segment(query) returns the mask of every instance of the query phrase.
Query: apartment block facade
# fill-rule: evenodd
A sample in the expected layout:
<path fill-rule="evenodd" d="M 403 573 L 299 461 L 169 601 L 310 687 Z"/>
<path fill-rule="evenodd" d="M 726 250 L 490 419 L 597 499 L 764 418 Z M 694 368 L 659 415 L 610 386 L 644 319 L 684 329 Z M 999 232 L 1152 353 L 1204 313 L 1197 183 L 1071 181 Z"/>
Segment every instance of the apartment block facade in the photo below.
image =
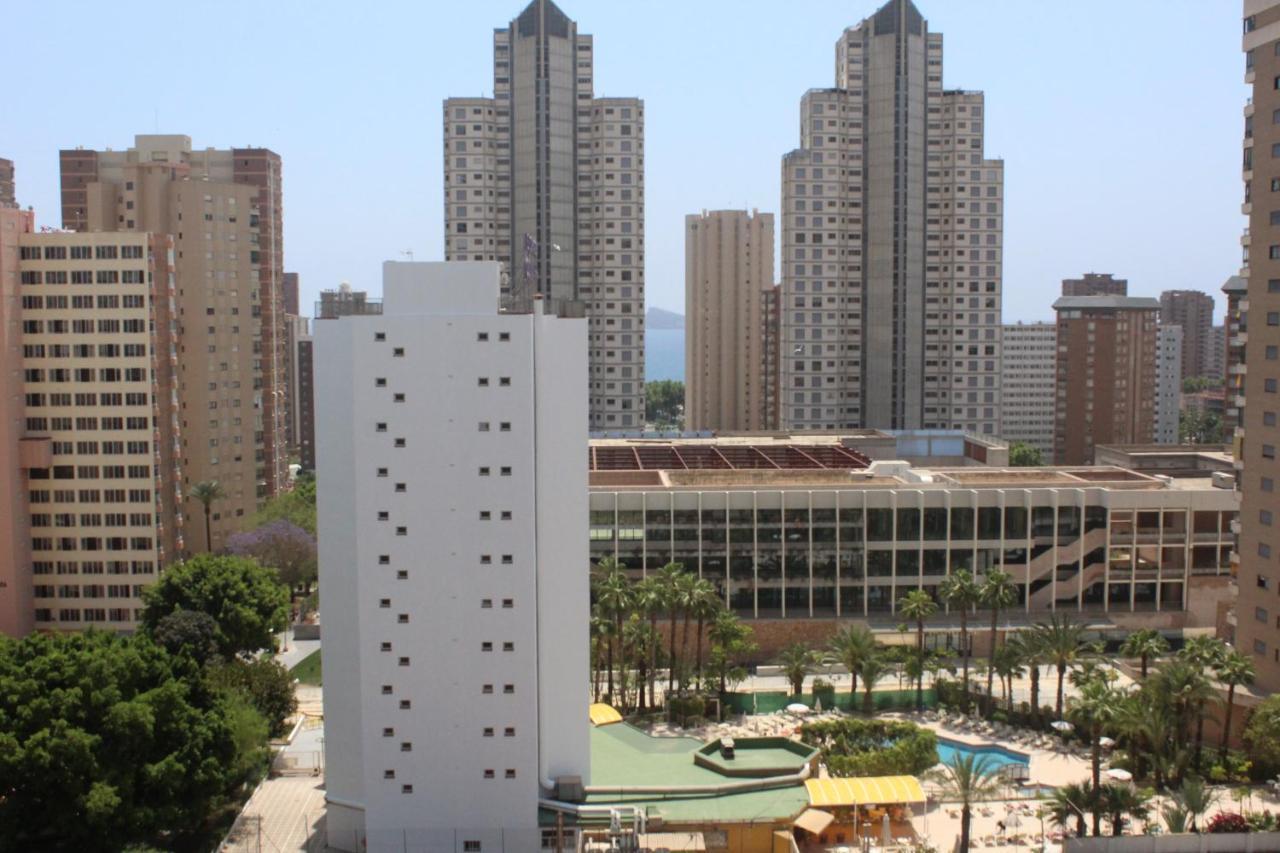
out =
<path fill-rule="evenodd" d="M 551 309 L 566 316 L 587 315 L 589 324 L 589 423 L 592 430 L 635 429 L 644 425 L 644 105 L 642 99 L 594 97 L 593 41 L 550 0 L 533 0 L 508 27 L 493 31 L 493 98 L 449 98 L 443 104 L 446 261 L 500 261 L 504 270 L 503 296 L 524 311 L 535 294 L 549 300 Z"/>
<path fill-rule="evenodd" d="M 1164 326 L 1179 326 L 1182 330 L 1182 378 L 1207 377 L 1212 375 L 1210 367 L 1212 357 L 1214 300 L 1210 294 L 1193 290 L 1163 291 L 1160 296 L 1161 310 L 1160 322 Z"/>
<path fill-rule="evenodd" d="M 127 151 L 64 150 L 60 153 L 63 228 L 84 232 L 143 231 L 174 236 L 179 355 L 178 386 L 183 415 L 183 485 L 218 480 L 228 495 L 213 512 L 213 546 L 220 544 L 262 500 L 283 488 L 287 474 L 285 329 L 282 295 L 283 272 L 281 162 L 278 154 L 259 148 L 194 150 L 187 136 L 140 135 Z M 205 549 L 203 530 L 190 532 L 191 550 Z M 188 499 L 187 514 L 203 510 Z"/>
<path fill-rule="evenodd" d="M 1248 278 L 1237 275 L 1229 277 L 1222 287 L 1226 300 L 1226 308 L 1224 322 L 1224 406 L 1223 427 L 1225 440 L 1231 441 L 1240 422 L 1244 397 L 1244 377 L 1247 371 L 1245 360 L 1245 343 L 1247 336 Z"/>
<path fill-rule="evenodd" d="M 1151 298 L 1115 296 L 1064 296 L 1053 303 L 1057 316 L 1057 367 L 1055 387 L 1054 460 L 1058 465 L 1085 465 L 1093 462 L 1093 446 L 1100 444 L 1148 444 L 1154 441 L 1157 377 L 1157 337 L 1159 302 Z"/>
<path fill-rule="evenodd" d="M 15 175 L 15 168 L 12 160 L 0 158 L 0 207 L 11 206 L 16 206 Z"/>
<path fill-rule="evenodd" d="M 768 430 L 777 427 L 770 419 L 770 384 L 775 380 L 769 371 L 773 361 L 769 338 L 774 261 L 774 215 L 757 211 L 723 210 L 685 216 L 685 427 L 691 430 L 746 431 Z"/>
<path fill-rule="evenodd" d="M 32 233 L 19 237 L 22 325 L 21 347 L 24 462 L 35 629 L 65 630 L 89 627 L 132 631 L 141 617 L 143 591 L 183 549 L 179 398 L 174 391 L 178 364 L 173 242 L 168 234 L 128 233 Z"/>
<path fill-rule="evenodd" d="M 1004 324 L 1002 331 L 1002 413 L 1001 438 L 1008 442 L 1022 442 L 1040 451 L 1046 461 L 1053 459 L 1056 359 L 1056 325 L 1052 323 Z"/>
<path fill-rule="evenodd" d="M 1112 273 L 1085 273 L 1080 279 L 1063 279 L 1061 296 L 1127 296 L 1127 279 L 1116 279 Z"/>
<path fill-rule="evenodd" d="M 782 423 L 790 429 L 889 428 L 962 428 L 994 435 L 999 428 L 1003 209 L 1003 163 L 983 154 L 985 118 L 983 93 L 942 88 L 942 34 L 933 33 L 911 0 L 891 0 L 868 18 L 843 33 L 837 43 L 835 87 L 809 90 L 801 100 L 801 146 L 782 161 Z"/>
<path fill-rule="evenodd" d="M 513 851 L 544 850 L 538 799 L 555 796 L 562 777 L 589 780 L 588 730 L 582 696 L 588 678 L 587 447 L 586 322 L 543 313 L 543 299 L 533 299 L 532 313 L 499 312 L 500 266 L 490 263 L 385 263 L 383 315 L 350 316 L 316 325 L 316 360 L 327 381 L 318 388 L 319 493 L 320 573 L 326 596 L 325 643 L 326 792 L 328 844 L 342 850 L 431 849 Z"/>
<path fill-rule="evenodd" d="M 1185 330 L 1180 326 L 1160 323 L 1157 332 L 1157 350 L 1155 420 L 1153 439 L 1157 444 L 1177 444 L 1179 440 L 1179 426 L 1182 398 L 1183 359 L 1186 353 L 1184 342 Z"/>
<path fill-rule="evenodd" d="M 1280 506 L 1275 487 L 1280 475 L 1277 450 L 1280 446 L 1280 224 L 1280 208 L 1275 191 L 1280 185 L 1280 158 L 1274 154 L 1280 144 L 1280 126 L 1271 119 L 1280 106 L 1280 4 L 1274 0 L 1245 0 L 1243 5 L 1245 78 L 1253 96 L 1245 108 L 1244 159 L 1244 211 L 1248 218 L 1246 268 L 1241 274 L 1247 281 L 1246 304 L 1240 304 L 1241 315 L 1248 314 L 1248 329 L 1240 328 L 1236 337 L 1244 338 L 1244 401 L 1235 437 L 1241 496 L 1236 644 L 1255 659 L 1260 688 L 1270 691 L 1280 689 L 1280 535 L 1276 519 Z"/>

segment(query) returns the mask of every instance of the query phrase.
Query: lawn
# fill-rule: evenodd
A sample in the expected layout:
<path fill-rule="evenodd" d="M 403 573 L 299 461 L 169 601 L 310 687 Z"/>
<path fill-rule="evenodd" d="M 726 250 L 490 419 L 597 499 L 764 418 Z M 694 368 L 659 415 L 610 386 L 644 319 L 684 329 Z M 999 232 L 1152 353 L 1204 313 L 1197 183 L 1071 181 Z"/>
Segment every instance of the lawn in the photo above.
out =
<path fill-rule="evenodd" d="M 291 674 L 300 682 L 304 684 L 322 686 L 321 650 L 317 649 L 291 669 Z"/>

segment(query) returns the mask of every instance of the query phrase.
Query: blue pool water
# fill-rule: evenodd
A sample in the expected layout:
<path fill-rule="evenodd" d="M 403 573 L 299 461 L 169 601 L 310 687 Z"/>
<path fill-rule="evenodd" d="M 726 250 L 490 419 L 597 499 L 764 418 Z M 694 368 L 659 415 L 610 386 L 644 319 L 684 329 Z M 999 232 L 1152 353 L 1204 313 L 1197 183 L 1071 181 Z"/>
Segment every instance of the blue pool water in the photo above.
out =
<path fill-rule="evenodd" d="M 997 768 L 1012 764 L 1018 764 L 1029 765 L 1029 755 L 997 746 L 976 747 L 939 737 L 937 743 L 937 751 L 941 763 L 950 763 L 954 756 L 959 755 L 963 756 L 976 755 L 987 757 L 990 764 Z"/>

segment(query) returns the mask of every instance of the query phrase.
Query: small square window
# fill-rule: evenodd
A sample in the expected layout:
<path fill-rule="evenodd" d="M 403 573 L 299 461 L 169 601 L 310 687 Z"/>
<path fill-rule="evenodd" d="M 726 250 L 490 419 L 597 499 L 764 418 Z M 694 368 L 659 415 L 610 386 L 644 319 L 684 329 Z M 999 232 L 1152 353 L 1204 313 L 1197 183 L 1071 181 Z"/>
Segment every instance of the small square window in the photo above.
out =
<path fill-rule="evenodd" d="M 499 386 L 506 387 L 511 385 L 511 377 L 500 377 L 499 382 Z"/>
<path fill-rule="evenodd" d="M 394 737 L 395 733 L 395 729 L 392 727 L 384 727 L 382 731 L 382 735 L 387 738 Z"/>
<path fill-rule="evenodd" d="M 383 332 L 375 332 L 374 339 L 377 342 L 386 342 L 386 334 Z"/>
<path fill-rule="evenodd" d="M 375 387 L 380 387 L 378 388 L 386 387 L 387 381 L 385 377 L 376 377 L 375 380 Z"/>
<path fill-rule="evenodd" d="M 511 422 L 500 422 L 500 431 L 507 432 L 511 431 Z"/>
<path fill-rule="evenodd" d="M 402 403 L 406 401 L 406 397 L 405 393 L 393 393 L 393 402 L 398 403 Z"/>
<path fill-rule="evenodd" d="M 389 468 L 381 467 L 377 469 L 376 476 L 380 478 L 386 478 L 389 474 Z"/>
<path fill-rule="evenodd" d="M 486 387 L 489 385 L 489 381 L 488 377 L 479 377 L 477 381 L 479 387 Z"/>
<path fill-rule="evenodd" d="M 503 693 L 509 695 L 515 693 L 514 684 L 504 684 Z"/>
<path fill-rule="evenodd" d="M 388 426 L 386 422 L 377 422 L 375 428 L 376 432 L 382 433 L 387 431 Z"/>
<path fill-rule="evenodd" d="M 404 624 L 409 622 L 409 615 L 406 613 L 402 613 L 397 615 L 397 623 Z"/>
<path fill-rule="evenodd" d="M 512 466 L 502 466 L 500 469 L 500 476 L 512 476 Z"/>
<path fill-rule="evenodd" d="M 405 493 L 407 490 L 407 485 L 404 483 L 396 483 L 394 489 L 395 492 L 400 493 Z"/>
<path fill-rule="evenodd" d="M 477 335 L 477 342 L 485 342 L 489 340 L 489 334 L 486 332 L 478 332 Z"/>
<path fill-rule="evenodd" d="M 483 727 L 483 737 L 493 737 L 495 729 L 491 727 Z"/>
<path fill-rule="evenodd" d="M 406 447 L 406 438 L 396 438 L 394 441 L 394 446 L 397 448 L 402 448 Z"/>
<path fill-rule="evenodd" d="M 391 561 L 389 555 L 383 554 L 385 555 L 379 555 L 378 561 L 380 565 L 389 565 Z"/>
<path fill-rule="evenodd" d="M 486 466 L 483 466 L 478 469 L 479 476 L 486 477 L 490 475 L 490 468 Z"/>
<path fill-rule="evenodd" d="M 482 694 L 493 694 L 494 689 L 492 684 L 483 684 L 482 687 Z"/>
<path fill-rule="evenodd" d="M 384 695 L 391 695 L 393 692 L 393 686 L 389 684 L 382 684 L 381 687 L 381 693 Z"/>
<path fill-rule="evenodd" d="M 509 510 L 501 512 L 501 520 L 512 520 L 512 511 Z"/>
<path fill-rule="evenodd" d="M 513 599 L 508 598 L 502 600 L 502 605 L 503 609 L 512 609 L 514 605 L 513 603 Z"/>
<path fill-rule="evenodd" d="M 384 641 L 380 643 L 380 648 L 382 652 L 392 652 L 392 643 Z"/>
<path fill-rule="evenodd" d="M 402 794 L 412 794 L 414 791 L 413 784 L 402 784 Z"/>
<path fill-rule="evenodd" d="M 408 571 L 402 569 L 397 571 L 396 576 L 398 580 L 403 580 L 408 579 Z"/>
<path fill-rule="evenodd" d="M 504 342 L 509 342 L 511 338 L 509 332 L 500 332 L 499 335 L 499 341 Z"/>
<path fill-rule="evenodd" d="M 480 840 L 464 840 L 464 844 L 463 849 L 464 853 L 481 853 L 482 848 Z"/>
<path fill-rule="evenodd" d="M 389 511 L 378 511 L 377 516 L 379 521 L 385 521 L 389 520 Z"/>
<path fill-rule="evenodd" d="M 395 532 L 395 536 L 407 536 L 407 526 L 397 526 Z"/>
<path fill-rule="evenodd" d="M 510 641 L 503 642 L 503 652 L 514 652 L 514 643 Z"/>
<path fill-rule="evenodd" d="M 407 656 L 402 656 L 398 658 L 398 666 L 406 667 L 410 665 L 410 658 Z"/>
<path fill-rule="evenodd" d="M 513 564 L 513 555 L 507 554 L 503 554 L 501 560 L 502 564 L 507 565 Z"/>
<path fill-rule="evenodd" d="M 400 747 L 400 752 L 412 752 L 412 742 L 401 742 Z"/>
<path fill-rule="evenodd" d="M 490 426 L 489 422 L 481 421 L 478 425 L 478 431 L 482 432 L 486 432 L 490 431 Z"/>
<path fill-rule="evenodd" d="M 504 775 L 506 779 L 512 779 L 516 778 L 516 771 L 512 768 L 507 768 Z"/>
<path fill-rule="evenodd" d="M 393 349 L 393 357 L 404 357 L 405 353 L 405 349 L 402 347 L 397 347 Z"/>
<path fill-rule="evenodd" d="M 485 769 L 483 772 L 483 778 L 488 779 L 495 779 L 495 771 L 492 769 Z"/>
<path fill-rule="evenodd" d="M 493 604 L 492 599 L 486 598 L 481 600 L 481 609 L 491 609 Z"/>
<path fill-rule="evenodd" d="M 412 710 L 411 700 L 407 699 L 402 699 L 399 703 L 399 708 L 402 710 Z"/>
<path fill-rule="evenodd" d="M 480 565 L 489 565 L 492 563 L 492 559 L 491 555 L 485 554 L 480 556 Z"/>
<path fill-rule="evenodd" d="M 384 779 L 392 780 L 396 778 L 395 769 L 385 769 L 384 772 Z"/>
<path fill-rule="evenodd" d="M 491 520 L 491 511 L 479 511 L 479 520 L 484 521 Z"/>
<path fill-rule="evenodd" d="M 390 607 L 392 601 L 388 598 L 382 598 L 379 603 L 379 607 L 385 609 Z"/>
<path fill-rule="evenodd" d="M 504 730 L 504 737 L 515 737 L 515 727 L 505 727 Z"/>

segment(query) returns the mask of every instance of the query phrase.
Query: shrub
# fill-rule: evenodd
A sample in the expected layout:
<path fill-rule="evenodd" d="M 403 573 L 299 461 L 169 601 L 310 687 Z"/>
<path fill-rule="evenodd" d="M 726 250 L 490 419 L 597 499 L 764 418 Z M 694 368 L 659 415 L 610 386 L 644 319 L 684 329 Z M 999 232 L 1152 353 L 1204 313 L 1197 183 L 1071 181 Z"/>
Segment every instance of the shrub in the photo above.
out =
<path fill-rule="evenodd" d="M 868 719 L 848 718 L 807 724 L 800 728 L 799 733 L 803 742 L 821 749 L 832 776 L 918 775 L 938 764 L 937 739 L 933 732 L 908 722 Z"/>
<path fill-rule="evenodd" d="M 1243 815 L 1235 813 L 1219 813 L 1208 821 L 1206 829 L 1207 833 L 1245 833 L 1250 831 L 1249 823 Z"/>
<path fill-rule="evenodd" d="M 671 697 L 668 703 L 668 708 L 672 718 L 680 721 L 683 726 L 692 718 L 703 716 L 705 711 L 705 701 L 701 696 L 697 695 Z"/>

